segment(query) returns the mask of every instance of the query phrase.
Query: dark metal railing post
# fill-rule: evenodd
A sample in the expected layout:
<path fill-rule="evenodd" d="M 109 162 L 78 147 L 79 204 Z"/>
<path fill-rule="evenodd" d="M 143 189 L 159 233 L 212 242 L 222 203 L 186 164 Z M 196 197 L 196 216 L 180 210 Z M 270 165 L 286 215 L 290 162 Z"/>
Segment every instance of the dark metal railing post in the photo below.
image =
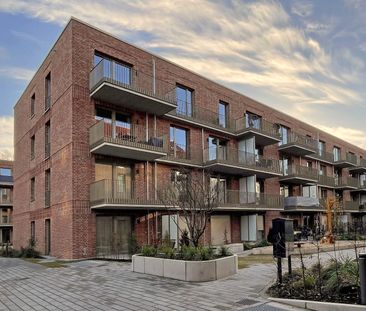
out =
<path fill-rule="evenodd" d="M 360 297 L 361 303 L 362 305 L 366 305 L 366 253 L 361 253 L 363 254 L 359 254 L 359 268 L 360 286 Z"/>

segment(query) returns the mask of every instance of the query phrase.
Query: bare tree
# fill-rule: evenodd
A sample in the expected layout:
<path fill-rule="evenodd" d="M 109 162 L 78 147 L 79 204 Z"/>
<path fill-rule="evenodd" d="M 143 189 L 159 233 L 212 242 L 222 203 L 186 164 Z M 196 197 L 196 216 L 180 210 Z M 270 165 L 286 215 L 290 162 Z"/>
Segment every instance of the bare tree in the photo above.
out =
<path fill-rule="evenodd" d="M 206 230 L 211 214 L 215 208 L 219 205 L 219 197 L 218 186 L 217 184 L 213 185 L 210 182 L 210 177 L 209 173 L 200 171 L 189 172 L 183 169 L 180 169 L 176 171 L 177 178 L 167 185 L 164 190 L 159 192 L 159 198 L 169 213 L 176 213 L 183 218 L 187 226 L 190 242 L 193 246 L 197 247 L 201 238 Z M 181 233 L 183 229 L 179 227 L 179 216 L 177 219 L 173 218 L 177 225 Z"/>

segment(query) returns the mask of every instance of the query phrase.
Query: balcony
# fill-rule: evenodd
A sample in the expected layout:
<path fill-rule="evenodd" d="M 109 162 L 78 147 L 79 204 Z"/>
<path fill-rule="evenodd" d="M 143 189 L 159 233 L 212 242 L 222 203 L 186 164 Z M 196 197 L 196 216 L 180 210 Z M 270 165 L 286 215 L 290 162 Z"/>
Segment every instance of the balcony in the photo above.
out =
<path fill-rule="evenodd" d="M 357 156 L 353 154 L 349 153 L 347 153 L 345 157 L 343 156 L 336 157 L 335 156 L 333 165 L 338 168 L 342 168 L 357 167 Z"/>
<path fill-rule="evenodd" d="M 318 181 L 319 186 L 324 187 L 334 188 L 336 185 L 336 179 L 333 177 L 323 175 L 319 175 L 319 183 Z"/>
<path fill-rule="evenodd" d="M 359 212 L 362 205 L 357 201 L 344 201 L 343 204 L 343 210 L 347 212 Z"/>
<path fill-rule="evenodd" d="M 285 197 L 284 200 L 284 210 L 286 211 L 303 212 L 309 211 L 316 212 L 320 212 L 324 210 L 324 208 L 322 207 L 318 198 L 309 197 L 297 196 L 293 196 L 291 197 Z"/>
<path fill-rule="evenodd" d="M 282 182 L 294 184 L 314 184 L 318 182 L 318 172 L 317 170 L 310 167 L 294 165 L 289 165 L 284 171 L 282 176 L 278 179 Z"/>
<path fill-rule="evenodd" d="M 165 82 L 154 77 L 107 59 L 103 59 L 93 68 L 90 74 L 90 96 L 97 100 L 105 102 L 111 103 L 117 106 L 146 112 L 158 115 L 162 115 L 176 108 L 176 104 L 175 85 Z"/>
<path fill-rule="evenodd" d="M 12 227 L 12 217 L 10 216 L 4 216 L 0 217 L 0 227 Z"/>
<path fill-rule="evenodd" d="M 357 178 L 355 178 L 347 176 L 343 176 L 335 179 L 336 182 L 335 187 L 336 189 L 347 190 L 354 190 L 358 189 L 359 185 L 359 182 Z"/>
<path fill-rule="evenodd" d="M 10 176 L 0 175 L 0 186 L 13 186 L 13 176 Z"/>
<path fill-rule="evenodd" d="M 160 162 L 177 163 L 175 164 L 196 167 L 202 167 L 202 154 L 200 153 L 195 153 L 193 154 L 189 148 L 188 149 L 186 145 L 177 144 L 172 142 L 169 142 L 168 152 L 166 156 L 158 160 Z"/>
<path fill-rule="evenodd" d="M 95 182 L 90 185 L 90 204 L 92 209 L 113 209 L 120 210 L 127 209 L 158 208 L 162 208 L 165 206 L 159 200 L 149 199 L 146 196 L 145 185 L 136 185 L 141 186 L 141 190 L 134 186 L 126 187 L 126 184 L 120 181 L 112 180 L 101 180 Z"/>
<path fill-rule="evenodd" d="M 278 148 L 278 150 L 288 154 L 290 154 L 298 156 L 307 156 L 305 155 L 315 154 L 317 151 L 317 141 L 309 137 L 300 135 L 298 134 L 293 132 L 289 132 L 287 138 L 287 140 L 282 141 Z"/>
<path fill-rule="evenodd" d="M 349 171 L 353 173 L 361 174 L 366 172 L 366 159 L 364 159 L 360 158 L 356 167 L 351 167 L 350 166 Z"/>
<path fill-rule="evenodd" d="M 355 193 L 355 192 L 362 193 L 366 193 L 366 180 L 358 180 L 358 182 L 357 189 L 352 189 L 352 192 Z"/>
<path fill-rule="evenodd" d="M 279 160 L 266 159 L 258 155 L 234 149 L 223 147 L 225 148 L 208 148 L 204 150 L 204 168 L 221 173 L 248 176 L 256 174 L 259 178 L 268 178 L 282 175 L 280 174 Z"/>
<path fill-rule="evenodd" d="M 13 201 L 12 194 L 8 195 L 10 194 L 1 195 L 1 190 L 5 190 L 4 189 L 0 189 L 0 205 L 8 206 L 13 204 Z"/>
<path fill-rule="evenodd" d="M 146 127 L 135 124 L 124 124 L 121 126 L 113 125 L 100 120 L 89 129 L 89 139 L 90 149 L 92 153 L 123 158 L 133 159 L 143 161 L 151 161 L 167 155 L 166 137 L 162 135 L 147 135 Z"/>
<path fill-rule="evenodd" d="M 250 136 L 254 136 L 256 144 L 263 146 L 274 144 L 280 142 L 280 135 L 278 131 L 278 127 L 274 124 L 267 121 L 261 118 L 252 118 L 249 114 L 243 117 L 235 120 L 235 133 L 238 138 L 242 138 Z"/>
<path fill-rule="evenodd" d="M 218 209 L 229 210 L 283 210 L 283 196 L 270 194 L 244 192 L 239 190 L 227 190 L 224 194 L 219 193 L 219 198 L 220 200 Z"/>
<path fill-rule="evenodd" d="M 167 115 L 171 118 L 187 122 L 191 124 L 203 126 L 210 129 L 234 135 L 234 131 L 230 123 L 230 120 L 226 119 L 221 115 L 211 110 L 195 105 L 189 104 L 185 102 L 181 105 L 180 105 L 178 100 L 178 104 L 177 108 L 167 113 Z M 220 120 L 226 120 L 221 122 Z M 184 107 L 186 108 L 179 108 Z"/>
<path fill-rule="evenodd" d="M 312 154 L 305 156 L 308 158 L 320 161 L 321 162 L 333 165 L 333 155 L 332 153 L 319 150 L 318 149 L 317 153 Z"/>

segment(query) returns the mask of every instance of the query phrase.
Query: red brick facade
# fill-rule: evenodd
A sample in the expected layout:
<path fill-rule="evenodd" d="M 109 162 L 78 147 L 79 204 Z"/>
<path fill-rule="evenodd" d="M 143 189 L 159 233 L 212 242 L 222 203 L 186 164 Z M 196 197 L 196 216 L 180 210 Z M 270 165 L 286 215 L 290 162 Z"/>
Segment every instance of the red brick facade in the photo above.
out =
<path fill-rule="evenodd" d="M 93 99 L 90 95 L 89 83 L 95 51 L 132 65 L 135 70 L 152 75 L 153 62 L 156 69 L 156 78 L 174 85 L 179 84 L 194 89 L 194 105 L 216 112 L 220 100 L 229 103 L 228 119 L 233 120 L 243 116 L 248 110 L 271 122 L 282 124 L 297 132 L 326 142 L 326 151 L 331 152 L 334 145 L 341 147 L 342 155 L 351 152 L 366 159 L 366 152 L 359 148 L 258 102 L 206 79 L 181 67 L 133 46 L 72 18 L 15 106 L 14 225 L 14 247 L 19 248 L 27 243 L 30 236 L 30 223 L 34 220 L 37 246 L 40 251 L 45 252 L 45 219 L 51 219 L 50 255 L 69 259 L 94 257 L 96 253 L 96 215 L 131 215 L 131 223 L 140 244 L 157 243 L 162 239 L 160 210 L 154 206 L 142 207 L 135 206 L 95 210 L 90 207 L 90 185 L 95 179 L 95 163 L 99 161 L 119 163 L 125 162 L 124 157 L 102 156 L 91 153 L 89 143 L 89 129 L 95 122 L 95 107 L 102 107 L 130 115 L 132 124 L 147 125 L 149 133 L 155 130 L 169 138 L 169 125 L 179 126 L 188 130 L 189 151 L 192 161 L 202 162 L 202 142 L 207 149 L 210 134 L 227 140 L 227 146 L 237 148 L 238 140 L 227 134 L 165 116 L 156 116 Z M 155 199 L 155 189 L 162 189 L 170 180 L 171 169 L 179 165 L 164 161 L 137 161 L 129 160 L 132 170 L 135 195 L 140 199 Z M 231 216 L 231 243 L 241 242 L 241 215 L 264 214 L 264 237 L 268 232 L 273 218 L 285 215 L 279 210 L 249 209 L 238 209 L 219 212 Z M 280 184 L 277 177 L 264 180 L 264 194 L 280 195 Z M 45 172 L 48 168 L 51 172 L 51 196 L 50 207 L 45 208 Z M 51 108 L 45 112 L 45 78 L 51 72 Z M 263 156 L 275 160 L 280 158 L 277 143 L 263 147 Z M 50 120 L 51 156 L 45 160 L 45 125 Z M 238 190 L 240 174 L 228 174 L 227 183 L 231 190 Z M 315 168 L 320 162 L 308 158 L 292 156 L 293 163 L 305 165 L 310 161 Z M 30 179 L 35 177 L 35 200 L 30 200 Z M 35 93 L 35 116 L 30 116 L 30 99 Z M 35 158 L 31 159 L 30 137 L 35 136 Z M 301 186 L 294 185 L 292 196 L 302 195 Z M 210 226 L 204 236 L 205 243 L 210 243 L 211 229 Z M 346 189 L 342 197 L 350 199 L 350 192 Z M 327 170 L 332 174 L 333 166 L 327 165 Z M 344 169 L 343 174 L 348 175 L 348 170 Z M 328 189 L 330 196 L 334 191 Z"/>

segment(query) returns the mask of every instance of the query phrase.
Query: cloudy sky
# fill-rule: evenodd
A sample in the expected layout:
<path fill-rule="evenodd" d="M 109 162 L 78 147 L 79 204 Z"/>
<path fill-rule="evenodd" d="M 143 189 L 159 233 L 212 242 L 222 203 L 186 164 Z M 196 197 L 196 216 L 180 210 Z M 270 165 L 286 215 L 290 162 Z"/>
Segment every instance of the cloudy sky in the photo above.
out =
<path fill-rule="evenodd" d="M 275 108 L 287 113 L 366 149 L 366 104 L 365 100 L 366 82 L 366 0 L 308 1 L 303 0 L 263 1 L 205 1 L 111 0 L 98 1 L 86 0 L 71 1 L 57 0 L 32 0 L 31 5 L 28 0 L 1 0 L 0 5 L 0 64 L 0 157 L 12 158 L 12 108 L 27 84 L 72 15 L 103 29 L 125 40 L 164 57 Z"/>

